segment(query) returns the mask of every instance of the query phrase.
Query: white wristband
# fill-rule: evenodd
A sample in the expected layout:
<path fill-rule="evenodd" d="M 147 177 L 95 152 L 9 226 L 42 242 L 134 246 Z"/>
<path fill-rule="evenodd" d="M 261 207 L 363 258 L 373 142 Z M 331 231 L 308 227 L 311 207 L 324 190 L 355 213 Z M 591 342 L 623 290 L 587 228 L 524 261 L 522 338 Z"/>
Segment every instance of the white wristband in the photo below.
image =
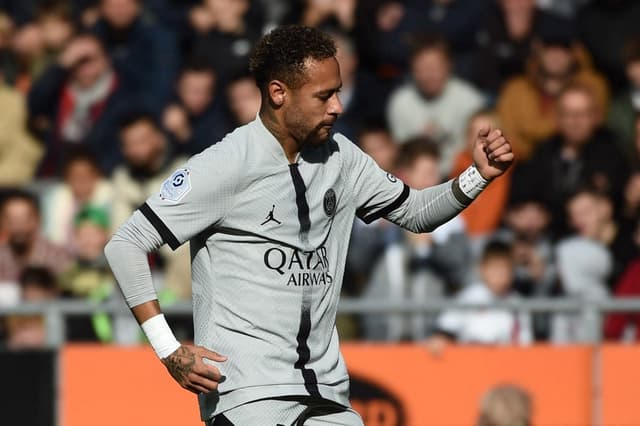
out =
<path fill-rule="evenodd" d="M 471 199 L 475 199 L 482 191 L 487 186 L 489 182 L 481 176 L 475 165 L 470 165 L 465 171 L 461 173 L 459 177 L 458 182 L 460 189 L 467 197 Z"/>
<path fill-rule="evenodd" d="M 141 326 L 151 345 L 159 358 L 163 359 L 170 355 L 181 346 L 175 337 L 168 324 L 163 314 L 159 314 L 143 322 Z"/>

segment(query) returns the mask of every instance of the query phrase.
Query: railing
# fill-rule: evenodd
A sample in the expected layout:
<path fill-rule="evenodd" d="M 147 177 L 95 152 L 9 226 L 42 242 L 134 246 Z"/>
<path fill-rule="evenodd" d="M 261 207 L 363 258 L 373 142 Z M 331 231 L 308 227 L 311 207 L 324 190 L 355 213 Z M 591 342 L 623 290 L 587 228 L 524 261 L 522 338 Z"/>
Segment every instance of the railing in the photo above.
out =
<path fill-rule="evenodd" d="M 540 312 L 565 313 L 580 314 L 585 325 L 585 329 L 589 331 L 585 343 L 598 343 L 602 341 L 602 320 L 604 314 L 612 312 L 640 312 L 640 298 L 610 299 L 595 301 L 584 301 L 572 299 L 533 299 L 504 301 L 487 304 L 460 304 L 452 300 L 435 300 L 424 302 L 407 301 L 367 300 L 352 298 L 343 298 L 339 305 L 339 312 L 357 314 L 369 313 L 392 314 L 408 314 L 417 313 L 434 314 L 450 308 L 468 310 L 482 308 L 500 308 L 529 313 Z M 65 342 L 66 331 L 65 316 L 89 315 L 99 312 L 114 314 L 128 313 L 128 308 L 121 302 L 114 301 L 98 304 L 82 301 L 68 301 L 64 300 L 46 303 L 26 303 L 10 307 L 0 307 L 0 316 L 19 314 L 27 315 L 40 314 L 44 315 L 47 331 L 47 345 L 57 347 Z M 166 316 L 192 315 L 192 305 L 188 302 L 179 302 L 161 307 Z"/>

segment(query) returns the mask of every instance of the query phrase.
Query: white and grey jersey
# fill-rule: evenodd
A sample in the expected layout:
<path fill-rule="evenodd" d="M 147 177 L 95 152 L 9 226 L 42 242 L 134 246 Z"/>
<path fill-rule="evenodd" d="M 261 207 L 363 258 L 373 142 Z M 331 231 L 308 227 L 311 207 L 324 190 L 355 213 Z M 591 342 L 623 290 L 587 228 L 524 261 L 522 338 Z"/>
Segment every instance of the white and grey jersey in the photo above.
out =
<path fill-rule="evenodd" d="M 165 181 L 159 193 L 149 198 L 114 237 L 109 259 L 130 307 L 154 299 L 155 294 L 144 270 L 132 271 L 132 260 L 126 261 L 120 249 L 128 240 L 147 250 L 163 242 L 175 248 L 190 240 L 192 267 L 195 342 L 229 357 L 225 363 L 215 363 L 227 378 L 219 387 L 219 394 L 199 395 L 202 419 L 253 400 L 284 395 L 317 395 L 348 406 L 348 379 L 346 367 L 339 351 L 335 320 L 350 232 L 355 214 L 367 223 L 383 216 L 413 231 L 429 231 L 453 217 L 469 202 L 451 181 L 423 191 L 411 190 L 393 175 L 386 173 L 344 136 L 336 133 L 326 144 L 303 149 L 294 165 L 289 163 L 280 144 L 258 118 L 191 159 Z M 156 234 L 152 239 L 142 234 Z"/>

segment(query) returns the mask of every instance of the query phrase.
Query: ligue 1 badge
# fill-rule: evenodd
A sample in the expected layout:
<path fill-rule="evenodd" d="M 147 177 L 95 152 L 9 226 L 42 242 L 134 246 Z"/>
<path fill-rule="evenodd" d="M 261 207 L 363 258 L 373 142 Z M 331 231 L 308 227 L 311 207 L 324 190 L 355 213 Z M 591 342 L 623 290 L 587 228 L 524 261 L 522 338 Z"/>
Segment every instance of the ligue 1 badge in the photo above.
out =
<path fill-rule="evenodd" d="M 160 193 L 160 198 L 165 201 L 176 202 L 180 200 L 191 190 L 190 173 L 190 169 L 183 168 L 175 171 L 168 179 L 163 182 Z"/>

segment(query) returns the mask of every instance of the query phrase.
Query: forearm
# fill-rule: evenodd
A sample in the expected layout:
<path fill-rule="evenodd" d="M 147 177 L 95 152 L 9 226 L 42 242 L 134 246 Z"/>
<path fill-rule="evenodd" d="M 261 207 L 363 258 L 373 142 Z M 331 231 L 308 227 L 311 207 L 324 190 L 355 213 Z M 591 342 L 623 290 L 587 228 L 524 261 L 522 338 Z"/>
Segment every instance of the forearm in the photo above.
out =
<path fill-rule="evenodd" d="M 146 254 L 162 246 L 162 239 L 155 229 L 137 212 L 119 228 L 105 248 L 105 253 L 114 274 L 127 303 L 157 354 L 159 358 L 164 359 L 175 351 L 180 345 L 171 331 L 161 311 L 153 283 Z"/>
<path fill-rule="evenodd" d="M 487 184 L 484 180 L 480 181 L 475 174 L 470 177 L 468 171 L 464 171 L 460 177 L 442 184 L 421 190 L 411 190 L 409 196 L 402 206 L 389 215 L 389 219 L 400 226 L 413 232 L 429 232 L 453 218 L 472 202 Z"/>
<path fill-rule="evenodd" d="M 133 314 L 139 324 L 142 324 L 149 319 L 156 316 L 162 313 L 157 299 L 155 299 L 138 305 L 131 308 Z"/>
<path fill-rule="evenodd" d="M 153 283 L 147 255 L 156 249 L 162 244 L 162 240 L 155 229 L 137 212 L 119 228 L 105 248 L 105 254 L 126 301 L 129 307 L 133 309 L 138 306 L 157 299 L 157 295 Z M 135 312 L 146 312 L 142 307 Z"/>

